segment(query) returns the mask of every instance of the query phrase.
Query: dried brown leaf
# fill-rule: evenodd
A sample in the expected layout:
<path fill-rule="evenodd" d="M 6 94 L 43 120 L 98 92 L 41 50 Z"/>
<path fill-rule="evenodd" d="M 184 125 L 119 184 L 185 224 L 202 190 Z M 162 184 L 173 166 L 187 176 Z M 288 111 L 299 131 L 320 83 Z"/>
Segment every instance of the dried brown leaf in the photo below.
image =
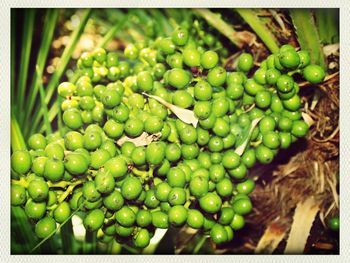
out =
<path fill-rule="evenodd" d="M 303 202 L 298 203 L 294 213 L 293 222 L 284 253 L 287 254 L 299 254 L 303 253 L 314 221 L 318 212 L 320 209 L 320 205 L 312 195 Z"/>
<path fill-rule="evenodd" d="M 274 251 L 278 246 L 285 236 L 289 228 L 286 224 L 282 224 L 276 221 L 270 224 L 266 229 L 263 235 L 260 239 L 255 249 L 254 253 L 259 254 L 272 254 Z"/>
<path fill-rule="evenodd" d="M 126 141 L 133 142 L 137 147 L 140 146 L 144 146 L 149 144 L 154 141 L 158 140 L 161 136 L 161 133 L 151 134 L 151 135 L 145 132 L 143 132 L 140 136 L 135 138 L 131 138 L 127 136 L 124 136 L 117 141 L 117 143 L 119 146 L 123 145 Z"/>
<path fill-rule="evenodd" d="M 179 119 L 188 124 L 192 124 L 195 128 L 196 126 L 197 128 L 198 120 L 193 111 L 179 107 L 169 103 L 160 97 L 148 94 L 144 92 L 143 91 L 143 95 L 152 98 L 156 100 L 172 111 Z"/>
<path fill-rule="evenodd" d="M 261 117 L 253 120 L 250 126 L 249 131 L 247 135 L 247 136 L 242 144 L 235 149 L 235 152 L 239 155 L 241 156 L 244 152 L 247 145 L 250 139 L 252 133 L 254 129 L 259 122 L 262 118 L 263 117 Z"/>

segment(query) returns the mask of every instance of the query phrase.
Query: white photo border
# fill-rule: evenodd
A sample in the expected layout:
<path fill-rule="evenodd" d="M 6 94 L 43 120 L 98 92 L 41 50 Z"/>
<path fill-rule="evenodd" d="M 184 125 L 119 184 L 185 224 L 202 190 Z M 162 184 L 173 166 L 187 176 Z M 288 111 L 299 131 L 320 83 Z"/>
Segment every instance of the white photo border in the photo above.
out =
<path fill-rule="evenodd" d="M 306 1 L 298 0 L 266 0 L 262 1 L 254 0 L 235 1 L 231 0 L 200 0 L 194 1 L 180 0 L 80 0 L 0 0 L 1 27 L 0 32 L 0 116 L 0 170 L 1 174 L 0 201 L 1 205 L 0 224 L 1 233 L 0 244 L 0 262 L 28 262 L 32 263 L 43 262 L 73 262 L 82 261 L 87 263 L 99 261 L 104 262 L 114 260 L 119 261 L 148 263 L 161 262 L 166 262 L 170 263 L 187 261 L 204 263 L 241 261 L 262 263 L 267 262 L 307 262 L 314 263 L 345 262 L 350 259 L 350 179 L 350 174 L 345 171 L 350 171 L 349 153 L 350 143 L 350 107 L 348 103 L 350 99 L 350 73 L 346 72 L 350 67 L 350 37 L 350 6 L 348 1 L 334 0 L 323 1 L 311 0 Z M 340 255 L 216 255 L 147 255 L 86 255 L 82 256 L 72 255 L 11 255 L 10 244 L 10 172 L 10 8 L 85 8 L 87 7 L 104 8 L 118 7 L 122 8 L 133 7 L 157 7 L 161 8 L 172 7 L 183 8 L 198 7 L 227 8 L 231 7 L 290 8 L 340 8 L 340 81 L 341 85 L 340 94 L 340 199 L 341 204 L 340 209 Z"/>

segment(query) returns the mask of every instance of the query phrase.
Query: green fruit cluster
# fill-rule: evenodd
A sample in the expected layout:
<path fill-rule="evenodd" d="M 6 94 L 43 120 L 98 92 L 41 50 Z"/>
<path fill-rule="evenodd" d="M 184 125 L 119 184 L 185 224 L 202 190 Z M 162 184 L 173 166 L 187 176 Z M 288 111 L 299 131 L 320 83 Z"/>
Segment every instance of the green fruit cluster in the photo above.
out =
<path fill-rule="evenodd" d="M 36 133 L 30 137 L 28 143 L 30 151 L 16 151 L 11 156 L 12 169 L 21 179 L 12 181 L 11 192 L 11 205 L 23 206 L 28 217 L 37 221 L 35 229 L 38 237 L 45 238 L 56 229 L 56 225 L 64 223 L 77 210 L 85 211 L 84 226 L 89 231 L 96 231 L 101 241 L 108 242 L 113 239 L 141 248 L 148 246 L 156 228 L 180 227 L 186 225 L 209 234 L 213 242 L 220 244 L 232 240 L 236 231 L 245 226 L 244 216 L 253 208 L 249 195 L 254 190 L 255 184 L 248 176 L 248 171 L 257 161 L 262 164 L 270 164 L 280 149 L 287 149 L 291 143 L 307 134 L 308 126 L 301 118 L 301 100 L 298 94 L 299 88 L 291 73 L 300 72 L 310 83 L 320 83 L 326 74 L 319 66 L 311 65 L 308 53 L 299 51 L 288 45 L 282 46 L 279 53 L 270 56 L 255 70 L 253 56 L 245 52 L 237 59 L 237 72 L 228 72 L 222 67 L 218 52 L 198 48 L 186 29 L 178 28 L 169 38 L 159 38 L 152 42 L 129 45 L 124 49 L 124 61 L 115 53 L 108 53 L 100 47 L 91 53 L 83 53 L 76 65 L 81 77 L 75 83 L 63 82 L 56 89 L 62 99 L 63 121 L 66 127 L 63 137 L 57 133 L 45 136 Z M 185 116 L 179 119 L 169 103 L 196 115 L 198 126 L 190 125 Z M 144 133 L 154 136 L 152 142 L 139 139 Z"/>

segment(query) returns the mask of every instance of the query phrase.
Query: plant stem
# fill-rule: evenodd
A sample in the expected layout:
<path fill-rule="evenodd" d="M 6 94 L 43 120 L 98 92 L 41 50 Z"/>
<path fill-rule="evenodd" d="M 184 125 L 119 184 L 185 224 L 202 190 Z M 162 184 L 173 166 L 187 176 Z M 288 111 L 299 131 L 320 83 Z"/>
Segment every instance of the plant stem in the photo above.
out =
<path fill-rule="evenodd" d="M 30 252 L 31 253 L 32 253 L 37 249 L 44 243 L 60 230 L 76 213 L 84 206 L 86 201 L 84 201 L 78 208 L 78 209 L 73 212 L 65 221 L 61 224 L 52 232 L 44 239 L 35 246 Z"/>
<path fill-rule="evenodd" d="M 192 253 L 193 254 L 197 254 L 200 250 L 204 244 L 206 240 L 208 237 L 205 235 L 204 234 L 196 245 Z"/>
<path fill-rule="evenodd" d="M 265 44 L 269 49 L 272 53 L 277 53 L 279 49 L 279 44 L 277 40 L 274 36 L 268 29 L 265 25 L 259 18 L 256 14 L 252 9 L 244 8 L 245 9 L 238 8 L 240 9 L 236 9 L 236 10 L 239 14 L 245 21 L 249 25 Z"/>

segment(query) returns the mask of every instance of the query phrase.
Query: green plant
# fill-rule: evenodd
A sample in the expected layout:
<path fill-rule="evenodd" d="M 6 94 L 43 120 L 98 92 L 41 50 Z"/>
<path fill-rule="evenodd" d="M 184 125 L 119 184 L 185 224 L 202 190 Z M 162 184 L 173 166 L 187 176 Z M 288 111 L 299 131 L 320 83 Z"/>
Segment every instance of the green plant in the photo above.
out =
<path fill-rule="evenodd" d="M 238 59 L 237 72 L 227 72 L 222 62 L 210 35 L 203 36 L 198 25 L 190 32 L 187 23 L 171 25 L 158 9 L 148 11 L 160 19 L 164 37 L 128 45 L 124 52 L 124 56 L 101 48 L 128 23 L 123 19 L 111 27 L 93 52 L 84 52 L 77 61 L 72 81 L 59 83 L 92 11 L 83 11 L 80 25 L 73 31 L 70 42 L 64 50 L 59 66 L 45 87 L 42 82 L 43 70 L 53 32 L 52 27 L 58 16 L 57 11 L 47 11 L 47 20 L 41 45 L 43 50 L 38 56 L 28 100 L 28 111 L 23 111 L 23 98 L 12 113 L 12 187 L 13 205 L 25 206 L 26 214 L 38 221 L 35 228 L 36 235 L 43 240 L 34 247 L 29 241 L 30 231 L 25 231 L 29 248 L 35 251 L 60 230 L 65 251 L 72 251 L 74 240 L 67 237 L 72 230 L 71 219 L 74 214 L 84 215 L 84 225 L 88 231 L 84 251 L 89 251 L 89 246 L 94 247 L 97 238 L 112 250 L 116 243 L 128 243 L 123 247 L 137 253 L 148 246 L 156 228 L 168 228 L 169 224 L 177 227 L 185 224 L 200 229 L 205 237 L 209 234 L 215 243 L 220 244 L 232 240 L 234 230 L 244 227 L 244 216 L 253 209 L 248 195 L 254 188 L 254 183 L 245 177 L 257 160 L 263 164 L 271 162 L 279 148 L 288 148 L 290 142 L 306 135 L 309 127 L 301 120 L 298 87 L 291 74 L 304 73 L 305 79 L 316 84 L 324 80 L 325 74 L 322 68 L 309 64 L 306 53 L 297 52 L 287 44 L 278 51 L 272 43 L 268 44 L 275 54 L 262 61 L 259 68 L 255 69 L 252 55 L 244 52 Z M 12 94 L 23 94 L 24 84 L 27 80 L 29 43 L 22 50 L 22 68 L 26 73 L 21 78 L 17 90 L 13 84 Z M 195 10 L 195 14 L 202 16 L 215 28 L 218 24 L 222 32 L 228 25 L 220 21 L 207 10 Z M 16 119 L 24 127 L 32 113 L 33 123 L 24 132 L 30 149 L 28 152 Z M 33 24 L 33 12 L 28 12 L 24 38 L 29 40 Z M 141 21 L 151 21 L 144 11 L 132 11 L 127 16 L 138 15 Z M 24 205 L 23 188 L 27 191 L 30 198 Z M 57 116 L 58 132 L 50 124 Z M 40 100 L 41 107 L 34 108 L 35 100 Z M 237 39 L 230 37 L 231 41 L 240 46 Z M 51 204 L 50 193 L 57 197 Z M 171 36 L 171 28 L 179 27 Z M 252 105 L 259 111 L 249 110 Z M 288 124 L 280 123 L 283 117 Z M 46 136 L 35 133 L 44 131 Z M 54 228 L 54 221 L 61 225 Z M 57 87 L 58 98 L 54 93 Z"/>

